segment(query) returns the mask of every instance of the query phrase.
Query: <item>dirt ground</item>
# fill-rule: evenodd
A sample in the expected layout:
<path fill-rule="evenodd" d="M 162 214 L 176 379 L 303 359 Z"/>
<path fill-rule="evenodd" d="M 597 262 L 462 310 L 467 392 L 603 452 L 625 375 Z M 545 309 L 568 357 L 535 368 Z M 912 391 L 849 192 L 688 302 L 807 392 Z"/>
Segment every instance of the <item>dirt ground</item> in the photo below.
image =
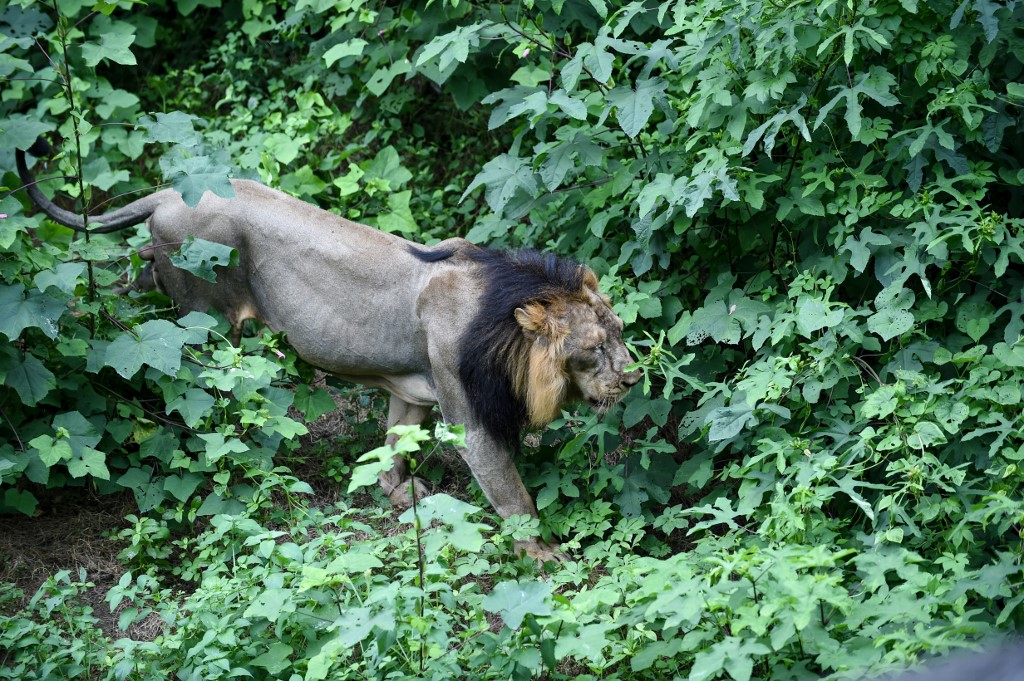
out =
<path fill-rule="evenodd" d="M 87 581 L 96 585 L 83 592 L 82 603 L 91 607 L 104 634 L 112 639 L 128 636 L 137 640 L 152 640 L 159 633 L 161 624 L 158 618 L 149 619 L 132 626 L 128 632 L 122 632 L 117 625 L 118 612 L 112 613 L 104 598 L 110 588 L 116 584 L 126 570 L 117 557 L 124 544 L 111 537 L 125 524 L 124 516 L 138 510 L 132 493 L 98 496 L 83 488 L 71 488 L 43 493 L 37 517 L 0 515 L 0 588 L 8 588 L 11 584 L 23 593 L 21 603 L 26 604 L 47 578 L 62 570 L 69 570 L 76 580 L 80 568 L 85 570 Z"/>
<path fill-rule="evenodd" d="M 33 490 L 40 502 L 36 516 L 0 515 L 0 589 L 18 588 L 23 594 L 20 603 L 26 604 L 47 578 L 62 570 L 70 570 L 75 580 L 80 568 L 85 569 L 87 582 L 95 584 L 83 594 L 84 604 L 91 606 L 104 634 L 113 641 L 126 636 L 137 640 L 152 640 L 161 632 L 163 624 L 155 615 L 132 626 L 125 632 L 120 630 L 117 623 L 120 610 L 112 612 L 104 599 L 110 588 L 116 585 L 127 568 L 116 557 L 126 544 L 116 538 L 116 533 L 128 525 L 124 516 L 139 512 L 131 492 L 101 496 L 86 488 L 65 488 L 54 490 Z M 351 435 L 353 423 L 373 418 L 368 409 L 337 395 L 338 409 L 307 425 L 311 433 L 301 438 L 301 447 L 287 461 L 296 476 L 310 484 L 314 491 L 313 497 L 307 500 L 311 507 L 325 507 L 338 503 L 344 486 L 327 476 L 321 451 L 333 449 L 332 441 Z M 446 472 L 438 491 L 465 498 L 470 476 L 460 457 L 453 452 L 443 452 L 438 457 Z M 356 505 L 377 503 L 369 493 L 355 499 Z M 378 442 L 365 444 L 368 449 L 383 443 L 385 425 L 381 422 Z"/>

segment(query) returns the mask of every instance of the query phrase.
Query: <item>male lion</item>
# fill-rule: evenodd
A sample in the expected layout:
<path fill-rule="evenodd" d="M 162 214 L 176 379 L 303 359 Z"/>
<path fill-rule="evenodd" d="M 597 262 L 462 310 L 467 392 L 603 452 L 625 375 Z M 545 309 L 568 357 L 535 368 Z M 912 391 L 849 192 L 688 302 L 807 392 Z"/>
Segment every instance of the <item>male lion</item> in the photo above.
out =
<path fill-rule="evenodd" d="M 137 286 L 159 288 L 184 312 L 216 308 L 229 320 L 236 343 L 244 320 L 256 319 L 281 332 L 305 361 L 344 380 L 385 389 L 391 394 L 387 424 L 420 424 L 436 403 L 447 422 L 466 425 L 467 449 L 461 453 L 483 491 L 500 516 L 538 514 L 512 460 L 524 425 L 547 425 L 567 402 L 583 400 L 600 412 L 618 400 L 639 380 L 639 373 L 624 370 L 631 360 L 621 336 L 623 324 L 611 309 L 592 271 L 581 265 L 537 252 L 507 253 L 481 248 L 456 238 L 429 248 L 348 220 L 253 181 L 234 180 L 235 199 L 226 199 L 207 193 L 195 208 L 186 207 L 177 191 L 161 190 L 87 222 L 92 233 L 112 232 L 146 221 L 155 245 L 141 254 L 151 262 Z M 239 266 L 220 270 L 214 284 L 171 265 L 168 256 L 190 234 L 238 249 Z M 56 205 L 39 191 L 19 149 L 18 170 L 32 200 L 54 221 L 83 232 L 84 218 Z M 402 458 L 396 456 L 394 468 L 380 476 L 380 484 L 396 506 L 410 503 L 410 484 Z M 534 539 L 516 545 L 536 559 L 555 557 L 555 548 Z"/>

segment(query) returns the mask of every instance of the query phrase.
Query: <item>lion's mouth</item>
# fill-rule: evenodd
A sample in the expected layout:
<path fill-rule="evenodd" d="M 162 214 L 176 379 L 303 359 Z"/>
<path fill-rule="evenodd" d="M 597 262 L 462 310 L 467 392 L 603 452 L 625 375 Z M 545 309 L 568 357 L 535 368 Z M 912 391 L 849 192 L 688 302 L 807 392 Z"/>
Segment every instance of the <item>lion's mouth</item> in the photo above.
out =
<path fill-rule="evenodd" d="M 592 410 L 599 414 L 602 414 L 612 407 L 617 402 L 621 396 L 621 394 L 617 394 L 608 396 L 600 398 L 588 398 L 587 401 Z"/>

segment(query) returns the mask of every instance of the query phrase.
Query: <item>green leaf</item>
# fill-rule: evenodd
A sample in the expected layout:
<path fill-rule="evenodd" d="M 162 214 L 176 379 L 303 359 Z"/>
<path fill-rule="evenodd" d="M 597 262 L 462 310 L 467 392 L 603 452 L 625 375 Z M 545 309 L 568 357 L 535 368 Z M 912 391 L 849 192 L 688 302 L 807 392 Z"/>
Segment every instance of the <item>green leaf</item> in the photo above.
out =
<path fill-rule="evenodd" d="M 96 157 L 84 165 L 82 174 L 86 183 L 101 189 L 107 191 L 114 185 L 119 182 L 127 182 L 130 178 L 127 170 L 112 171 L 108 160 L 104 157 Z"/>
<path fill-rule="evenodd" d="M 909 310 L 913 305 L 915 297 L 911 290 L 900 285 L 894 285 L 884 289 L 876 296 L 875 301 L 876 312 L 867 319 L 868 329 L 886 341 L 901 335 L 912 329 L 915 321 L 913 315 Z"/>
<path fill-rule="evenodd" d="M 20 490 L 13 488 L 9 488 L 4 491 L 3 505 L 7 508 L 13 509 L 18 511 L 29 517 L 34 517 L 38 502 L 31 492 Z"/>
<path fill-rule="evenodd" d="M 209 282 L 216 282 L 217 277 L 214 267 L 237 267 L 239 262 L 239 254 L 237 250 L 229 246 L 188 235 L 179 250 L 169 256 L 169 260 L 173 265 Z"/>
<path fill-rule="evenodd" d="M 275 641 L 271 645 L 268 651 L 252 659 L 251 664 L 254 666 L 265 668 L 268 673 L 276 677 L 291 666 L 290 657 L 293 651 L 292 647 L 279 641 Z"/>
<path fill-rule="evenodd" d="M 100 442 L 102 434 L 92 422 L 76 411 L 59 414 L 54 417 L 52 424 L 55 431 L 62 433 L 69 443 L 75 456 L 81 457 L 87 449 L 92 448 Z"/>
<path fill-rule="evenodd" d="M 297 158 L 302 147 L 309 140 L 305 136 L 297 137 L 293 135 L 288 135 L 284 133 L 273 133 L 263 140 L 263 146 L 269 151 L 273 158 L 283 164 L 289 164 Z"/>
<path fill-rule="evenodd" d="M 990 327 L 996 309 L 982 297 L 977 297 L 960 304 L 957 309 L 955 324 L 957 329 L 971 337 L 975 342 L 979 342 Z"/>
<path fill-rule="evenodd" d="M 93 477 L 105 480 L 110 480 L 110 474 L 106 465 L 106 455 L 102 452 L 95 450 L 90 447 L 86 447 L 82 449 L 80 457 L 74 458 L 67 463 L 67 467 L 71 476 L 75 478 L 80 478 L 90 474 Z"/>
<path fill-rule="evenodd" d="M 858 272 L 864 272 L 872 252 L 871 246 L 882 246 L 891 244 L 889 237 L 873 232 L 870 227 L 865 227 L 861 230 L 859 239 L 853 235 L 848 238 L 839 251 L 848 250 L 850 253 L 850 265 Z"/>
<path fill-rule="evenodd" d="M 898 405 L 898 400 L 896 396 L 896 386 L 892 385 L 885 385 L 877 388 L 865 399 L 861 407 L 861 412 L 865 419 L 883 419 L 893 413 Z"/>
<path fill-rule="evenodd" d="M 622 129 L 628 137 L 635 138 L 647 123 L 654 109 L 653 101 L 656 96 L 663 96 L 667 82 L 659 78 L 638 80 L 634 89 L 627 87 L 617 87 L 607 92 L 606 98 L 612 108 L 616 110 L 617 119 Z"/>
<path fill-rule="evenodd" d="M 165 320 L 152 320 L 133 328 L 133 332 L 123 333 L 107 346 L 104 364 L 113 368 L 124 378 L 130 378 L 144 365 L 148 365 L 169 376 L 175 376 L 180 367 L 182 348 L 189 338 L 189 333 L 170 322 Z"/>
<path fill-rule="evenodd" d="M 303 415 L 307 422 L 314 421 L 323 415 L 335 410 L 338 406 L 329 392 L 323 388 L 319 387 L 311 391 L 310 387 L 304 384 L 296 386 L 294 405 Z"/>
<path fill-rule="evenodd" d="M 34 144 L 37 138 L 56 129 L 56 125 L 52 122 L 39 120 L 40 117 L 17 113 L 5 114 L 0 124 L 0 150 L 10 151 L 16 148 L 26 151 Z"/>
<path fill-rule="evenodd" d="M 714 442 L 731 439 L 737 436 L 743 429 L 756 423 L 753 407 L 745 403 L 717 408 L 710 412 L 705 418 L 705 422 L 711 425 L 708 434 L 708 442 Z"/>
<path fill-rule="evenodd" d="M 248 606 L 241 616 L 248 618 L 263 618 L 275 623 L 284 613 L 293 612 L 295 608 L 295 604 L 290 602 L 292 590 L 287 588 L 269 588 L 261 591 L 258 595 Z"/>
<path fill-rule="evenodd" d="M 822 300 L 806 298 L 800 298 L 797 303 L 796 312 L 797 329 L 800 334 L 809 338 L 816 332 L 822 329 L 834 327 L 842 322 L 844 317 L 844 309 L 836 307 L 830 308 Z"/>
<path fill-rule="evenodd" d="M 481 185 L 485 186 L 485 196 L 488 204 L 494 212 L 500 214 L 517 192 L 523 192 L 531 196 L 537 196 L 538 186 L 533 170 L 524 159 L 506 154 L 502 154 L 486 163 L 463 194 L 460 200 L 464 200 L 473 190 Z"/>
<path fill-rule="evenodd" d="M 199 486 L 204 483 L 205 479 L 202 475 L 190 472 L 186 472 L 181 475 L 170 475 L 165 478 L 163 485 L 164 489 L 180 501 L 187 501 Z"/>
<path fill-rule="evenodd" d="M 415 235 L 419 230 L 410 206 L 412 195 L 411 189 L 388 195 L 388 212 L 378 217 L 377 226 L 383 231 L 408 235 Z"/>
<path fill-rule="evenodd" d="M 57 265 L 53 269 L 40 271 L 34 278 L 34 283 L 39 290 L 44 292 L 50 287 L 54 287 L 63 293 L 69 295 L 73 294 L 80 278 L 86 271 L 87 267 L 86 263 L 78 262 L 65 262 Z"/>
<path fill-rule="evenodd" d="M 57 385 L 56 376 L 34 355 L 26 352 L 23 357 L 12 356 L 6 361 L 4 384 L 13 389 L 17 392 L 23 404 L 30 407 L 34 406 L 54 389 Z"/>
<path fill-rule="evenodd" d="M 374 178 L 379 178 L 387 181 L 390 190 L 398 190 L 413 178 L 413 174 L 402 165 L 401 157 L 396 149 L 392 145 L 388 145 L 379 150 L 370 163 L 361 165 L 361 169 L 365 172 L 364 181 Z"/>
<path fill-rule="evenodd" d="M 89 42 L 82 44 L 82 54 L 85 64 L 90 67 L 95 67 L 101 60 L 107 60 L 124 65 L 136 65 L 136 59 L 129 47 L 135 42 L 135 28 L 127 22 L 116 21 L 109 24 L 100 35 L 98 43 Z"/>
<path fill-rule="evenodd" d="M 361 38 L 353 38 L 335 45 L 329 49 L 323 56 L 326 65 L 330 67 L 339 60 L 346 57 L 357 57 L 362 55 L 365 48 L 369 43 Z"/>
<path fill-rule="evenodd" d="M 199 388 L 190 388 L 182 395 L 167 404 L 165 413 L 169 414 L 173 411 L 178 411 L 186 425 L 193 428 L 206 416 L 211 412 L 215 402 L 213 396 Z"/>
<path fill-rule="evenodd" d="M 326 568 L 327 572 L 332 575 L 343 574 L 360 574 L 371 570 L 375 570 L 383 567 L 384 563 L 378 558 L 372 554 L 356 550 L 351 550 L 330 561 Z"/>
<path fill-rule="evenodd" d="M 65 439 L 56 439 L 48 435 L 40 435 L 27 443 L 37 451 L 40 460 L 45 466 L 51 467 L 61 462 L 72 459 L 74 455 L 70 443 Z"/>
<path fill-rule="evenodd" d="M 226 199 L 232 199 L 236 196 L 229 177 L 230 168 L 206 156 L 199 156 L 179 160 L 179 162 L 162 166 L 166 177 L 171 180 L 171 187 L 180 193 L 185 204 L 190 207 L 197 207 L 206 191 Z"/>
<path fill-rule="evenodd" d="M 483 610 L 499 614 L 507 627 L 514 630 L 520 627 L 526 615 L 545 616 L 551 614 L 550 600 L 553 588 L 550 584 L 540 581 L 515 580 L 498 583 L 482 601 Z"/>
<path fill-rule="evenodd" d="M 249 446 L 236 438 L 226 438 L 222 433 L 205 433 L 197 436 L 206 442 L 205 452 L 207 463 L 211 464 L 215 463 L 226 455 L 233 453 L 245 453 L 249 451 Z"/>
<path fill-rule="evenodd" d="M 436 58 L 439 70 L 443 72 L 456 62 L 465 63 L 468 57 L 469 49 L 478 45 L 480 40 L 479 33 L 484 25 L 479 23 L 466 26 L 461 26 L 450 32 L 436 37 L 423 47 L 415 66 L 419 67 Z"/>
<path fill-rule="evenodd" d="M 549 102 L 556 105 L 562 111 L 572 118 L 581 121 L 587 120 L 587 110 L 584 101 L 572 98 L 564 89 L 558 89 L 552 92 L 548 100 Z"/>
<path fill-rule="evenodd" d="M 196 116 L 176 111 L 169 113 L 155 113 L 155 120 L 149 116 L 143 116 L 137 125 L 147 132 L 146 139 L 150 142 L 178 144 L 188 146 L 194 146 L 202 140 L 201 135 L 193 128 L 196 123 L 205 124 L 204 120 Z"/>
<path fill-rule="evenodd" d="M 33 327 L 38 328 L 47 336 L 52 339 L 57 337 L 59 330 L 57 322 L 67 309 L 65 301 L 56 299 L 36 289 L 32 289 L 26 294 L 23 284 L 0 285 L 0 331 L 12 341 L 17 340 L 25 328 Z"/>
<path fill-rule="evenodd" d="M 488 530 L 489 526 L 468 520 L 468 516 L 480 512 L 480 508 L 456 499 L 446 494 L 434 494 L 420 501 L 417 506 L 407 509 L 399 518 L 400 522 L 411 523 L 418 521 L 423 526 L 429 526 L 432 522 L 440 523 L 445 527 L 435 533 L 436 538 L 441 542 L 450 544 L 456 548 L 469 553 L 474 553 L 480 550 L 483 544 L 483 531 Z"/>
<path fill-rule="evenodd" d="M 366 84 L 366 87 L 370 92 L 379 97 L 387 90 L 394 78 L 400 75 L 404 75 L 412 71 L 412 63 L 407 59 L 401 59 L 388 66 L 383 66 L 377 69 Z"/>

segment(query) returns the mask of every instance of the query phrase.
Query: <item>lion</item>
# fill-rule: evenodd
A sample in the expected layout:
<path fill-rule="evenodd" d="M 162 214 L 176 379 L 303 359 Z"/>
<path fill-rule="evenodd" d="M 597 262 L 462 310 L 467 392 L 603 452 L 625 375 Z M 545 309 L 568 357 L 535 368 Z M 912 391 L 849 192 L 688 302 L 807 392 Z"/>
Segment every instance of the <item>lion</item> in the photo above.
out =
<path fill-rule="evenodd" d="M 226 199 L 207 192 L 194 209 L 187 206 L 176 191 L 166 188 L 87 221 L 92 233 L 107 233 L 146 222 L 154 244 L 139 254 L 149 262 L 136 287 L 157 289 L 170 297 L 182 314 L 215 308 L 228 319 L 236 345 L 245 320 L 254 319 L 284 334 L 302 360 L 342 380 L 386 390 L 390 395 L 387 425 L 422 424 L 436 404 L 445 422 L 466 426 L 466 447 L 460 452 L 487 499 L 501 517 L 539 514 L 513 462 L 524 427 L 544 427 L 569 403 L 584 402 L 600 413 L 622 398 L 640 378 L 622 338 L 623 325 L 589 268 L 566 259 L 533 251 L 505 252 L 476 246 L 458 237 L 427 247 L 346 219 L 254 181 L 232 180 L 235 198 Z M 208 282 L 172 265 L 168 257 L 190 235 L 237 249 L 238 267 L 219 269 L 216 282 Z M 391 470 L 380 475 L 379 484 L 395 506 L 406 506 L 427 488 L 421 480 L 409 478 L 403 458 L 396 456 Z M 76 231 L 86 231 L 84 218 L 57 206 L 40 191 L 19 149 L 16 163 L 31 200 L 51 219 Z M 534 538 L 517 542 L 516 549 L 540 561 L 559 557 L 558 548 Z"/>

